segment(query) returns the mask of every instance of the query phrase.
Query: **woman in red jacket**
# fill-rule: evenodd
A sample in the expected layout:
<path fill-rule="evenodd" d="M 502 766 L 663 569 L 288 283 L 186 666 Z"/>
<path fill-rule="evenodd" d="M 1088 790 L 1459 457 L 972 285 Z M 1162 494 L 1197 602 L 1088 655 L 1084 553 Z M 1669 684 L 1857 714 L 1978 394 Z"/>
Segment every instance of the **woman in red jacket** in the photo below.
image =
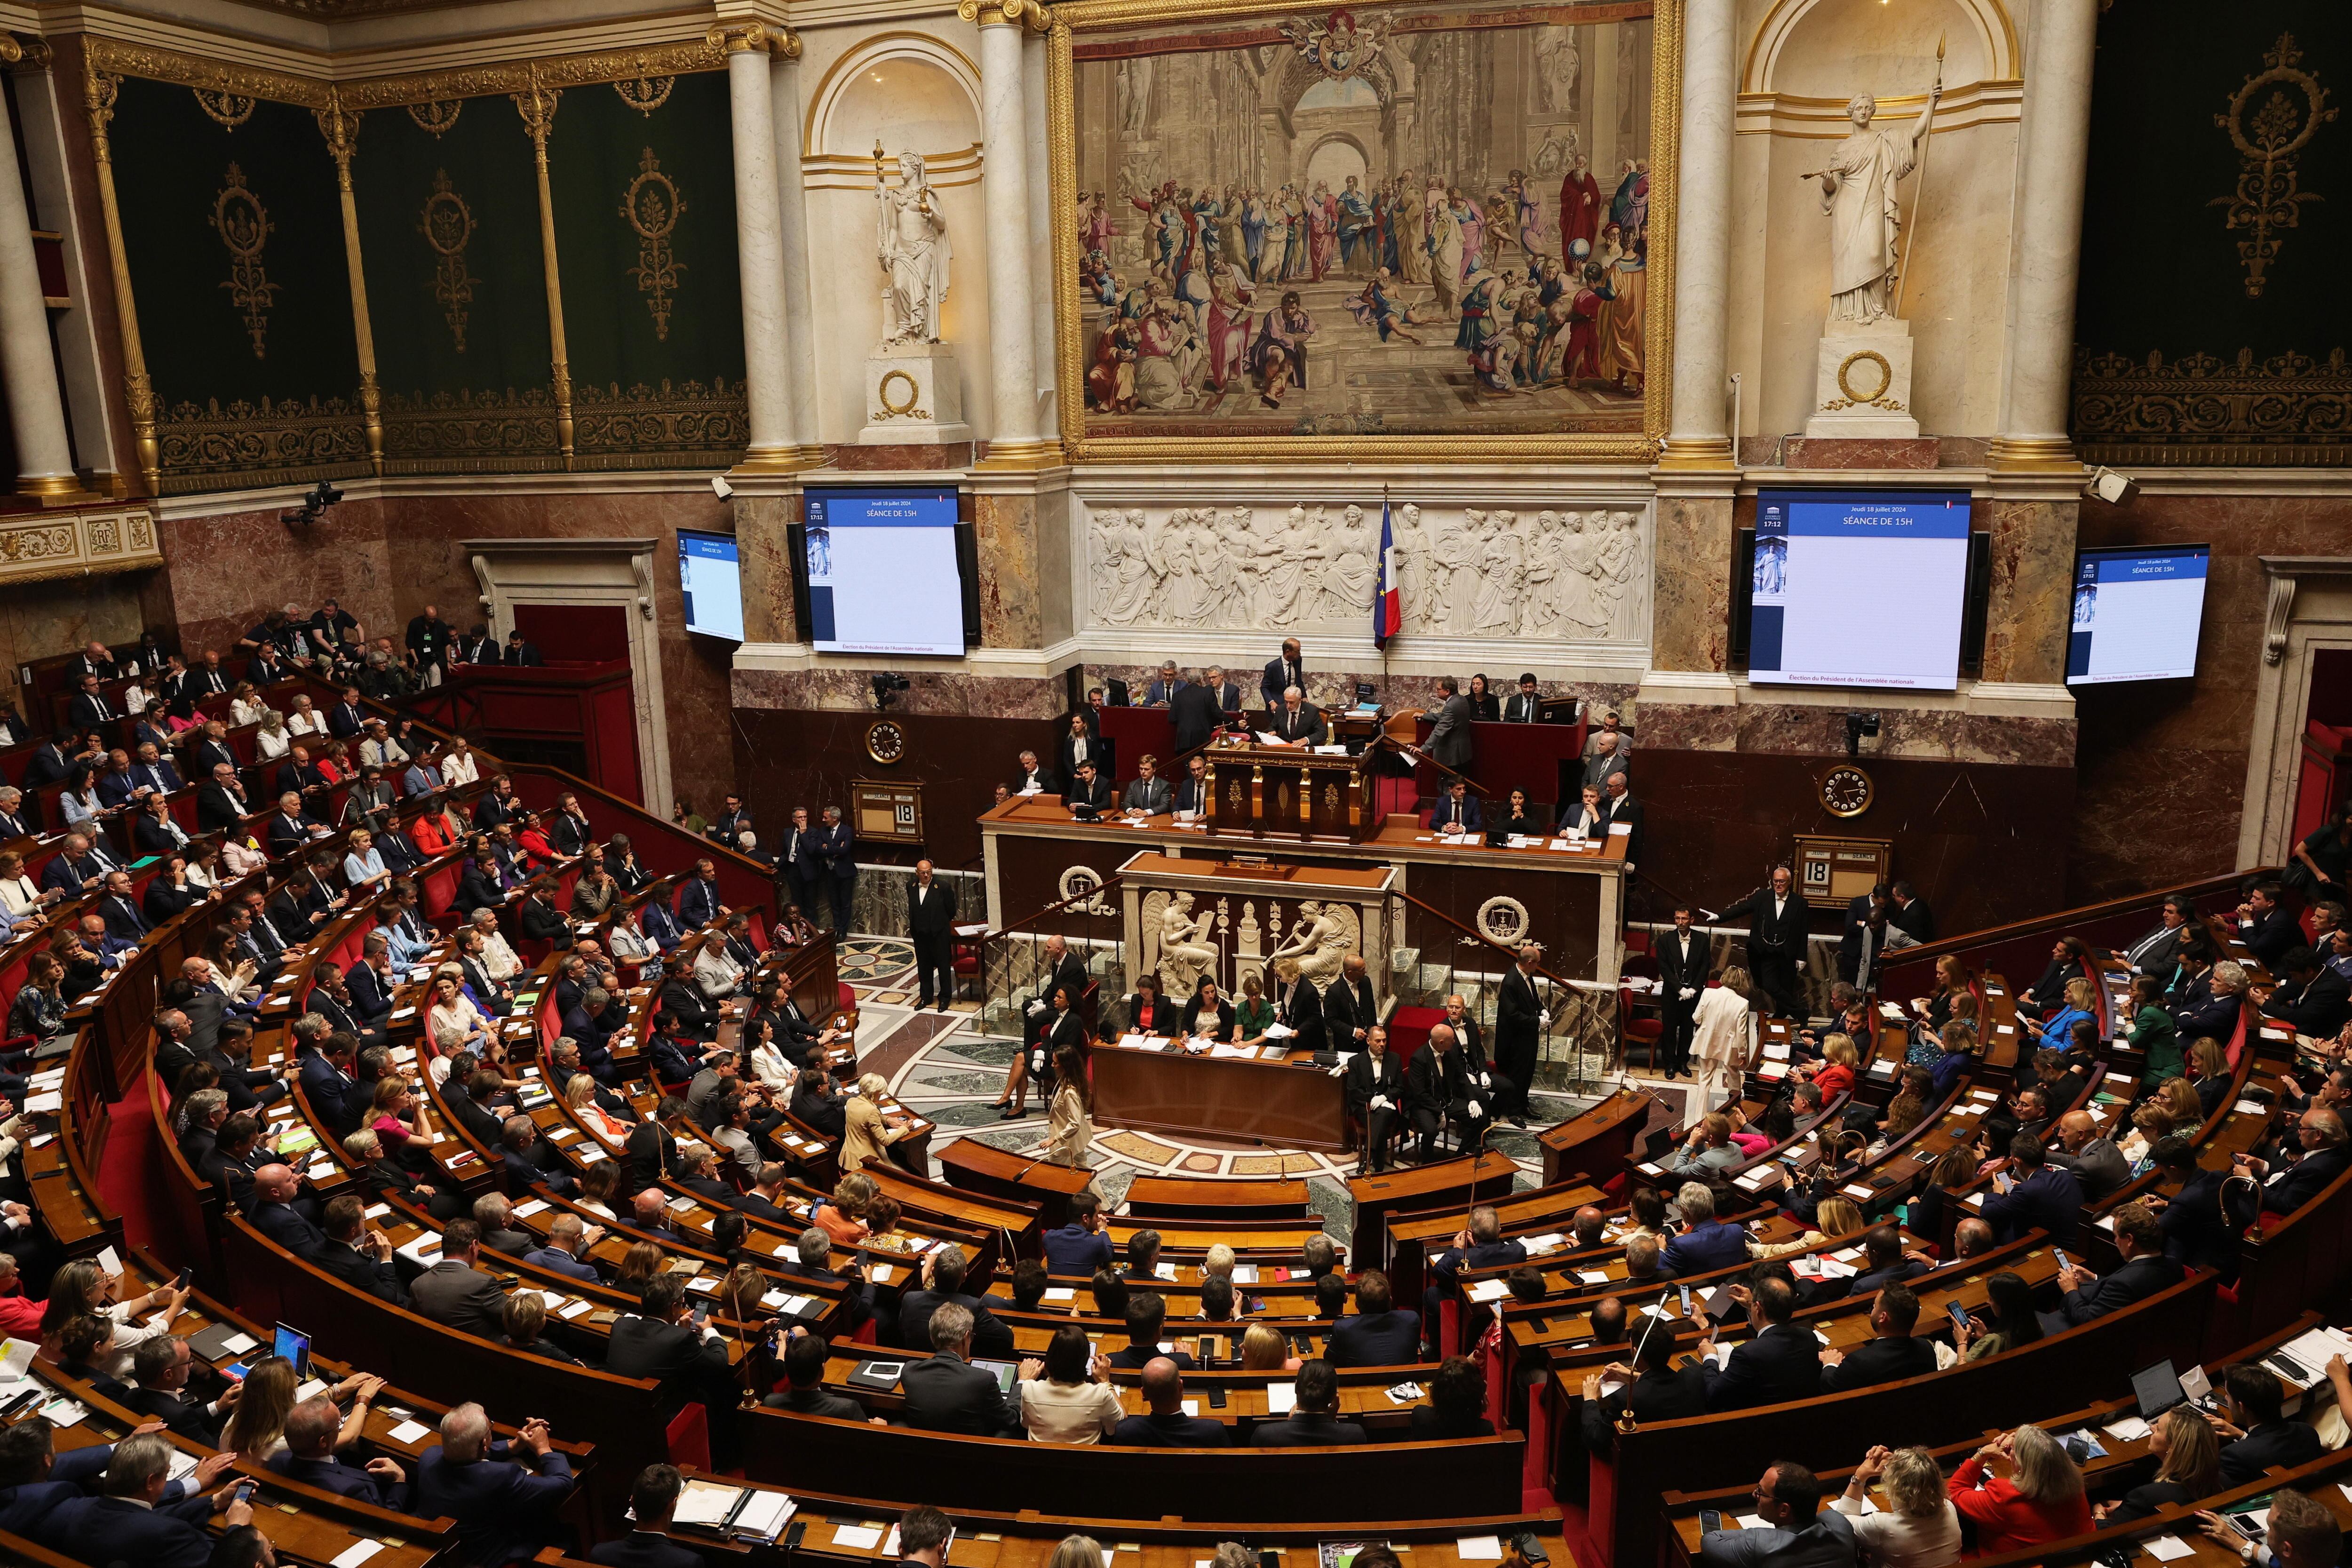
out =
<path fill-rule="evenodd" d="M 1854 1086 L 1860 1055 L 1856 1041 L 1846 1034 L 1831 1034 L 1823 1042 L 1823 1061 L 1814 1072 L 1813 1080 L 1820 1091 L 1824 1107 L 1833 1101 L 1839 1095 L 1851 1092 Z"/>
<path fill-rule="evenodd" d="M 2089 1531 L 2094 1526 L 2081 1472 L 2056 1438 L 2037 1427 L 2025 1425 L 1979 1449 L 1952 1477 L 1951 1500 L 1962 1516 L 1975 1522 L 1978 1555 L 1991 1556 Z M 2012 1475 L 2006 1479 L 1992 1473 L 1989 1466 L 1996 1459 L 2010 1460 Z"/>

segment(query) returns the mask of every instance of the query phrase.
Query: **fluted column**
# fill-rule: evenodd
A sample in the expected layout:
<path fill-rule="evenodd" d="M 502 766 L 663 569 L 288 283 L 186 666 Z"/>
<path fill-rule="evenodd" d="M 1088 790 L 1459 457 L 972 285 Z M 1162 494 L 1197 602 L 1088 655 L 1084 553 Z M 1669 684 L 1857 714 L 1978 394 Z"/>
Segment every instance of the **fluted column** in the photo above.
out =
<path fill-rule="evenodd" d="M 789 374 L 782 263 L 782 219 L 775 159 L 769 28 L 755 21 L 711 29 L 714 41 L 723 39 L 729 75 L 749 441 L 743 468 L 798 466 L 798 448 L 790 428 Z"/>
<path fill-rule="evenodd" d="M 17 459 L 17 491 L 28 495 L 61 498 L 79 493 L 48 332 L 47 310 L 31 236 L 30 215 L 19 169 L 5 95 L 0 93 L 0 150 L 11 150 L 0 167 L 0 385 L 4 384 Z M 15 65 L 22 57 L 22 46 L 0 33 L 0 65 Z"/>
<path fill-rule="evenodd" d="M 773 152 L 780 220 L 789 426 L 802 466 L 818 466 L 824 462 L 815 395 L 814 335 L 810 270 L 809 233 L 803 172 L 801 80 L 802 40 L 787 28 L 772 50 L 770 72 Z"/>
<path fill-rule="evenodd" d="M 1034 468 L 1055 458 L 1058 445 L 1042 440 L 1038 431 L 1034 337 L 1030 295 L 1030 194 L 1025 146 L 1027 128 L 1022 49 L 1024 27 L 1032 21 L 1043 25 L 1045 11 L 1034 0 L 961 0 L 960 15 L 980 26 L 983 109 L 984 190 L 992 406 L 988 467 Z"/>
<path fill-rule="evenodd" d="M 1990 458 L 1995 469 L 2079 471 L 2080 466 L 2067 436 L 2075 302 L 2088 148 L 2098 0 L 2046 0 L 2037 10 L 2029 46 L 2025 142 L 2019 153 L 2020 187 L 2012 229 L 2011 278 L 2000 416 Z"/>
<path fill-rule="evenodd" d="M 1659 460 L 1663 468 L 1717 468 L 1734 466 L 1734 445 L 1727 416 L 1727 317 L 1735 95 L 1735 0 L 1686 0 L 1684 8 L 1684 67 L 1676 173 L 1673 379 L 1669 433 Z"/>

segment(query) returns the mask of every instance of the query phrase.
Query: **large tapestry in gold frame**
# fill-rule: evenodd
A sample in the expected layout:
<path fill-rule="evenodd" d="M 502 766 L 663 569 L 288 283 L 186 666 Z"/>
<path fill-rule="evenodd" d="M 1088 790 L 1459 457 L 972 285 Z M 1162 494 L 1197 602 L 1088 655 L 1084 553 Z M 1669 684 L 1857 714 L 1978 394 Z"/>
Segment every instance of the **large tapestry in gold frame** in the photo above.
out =
<path fill-rule="evenodd" d="M 1538 458 L 1601 462 L 1648 461 L 1664 432 L 1671 389 L 1675 187 L 1682 0 L 1507 5 L 1474 1 L 1349 10 L 1242 0 L 1075 0 L 1055 7 L 1049 56 L 1049 142 L 1061 417 L 1066 447 L 1076 460 Z M 1604 361 L 1604 286 L 1581 301 L 1570 279 L 1505 303 L 1528 253 L 1515 214 L 1522 189 L 1535 195 L 1537 258 L 1561 258 L 1558 214 L 1565 183 L 1558 131 L 1591 110 L 1591 63 L 1563 61 L 1561 39 L 1630 22 L 1649 34 L 1637 135 L 1595 151 L 1644 161 L 1646 215 L 1638 333 L 1617 332 L 1617 354 Z M 1491 266 L 1464 268 L 1446 319 L 1423 323 L 1402 315 L 1437 314 L 1436 262 L 1421 283 L 1378 268 L 1427 244 L 1436 203 L 1455 204 L 1460 170 L 1422 203 L 1424 233 L 1410 237 L 1412 204 L 1395 203 L 1378 250 L 1357 212 L 1358 256 L 1341 257 L 1337 208 L 1319 200 L 1308 174 L 1334 177 L 1313 160 L 1338 145 L 1337 163 L 1365 165 L 1359 193 L 1404 180 L 1427 184 L 1432 139 L 1444 132 L 1470 170 L 1463 198 Z M 1281 85 L 1276 98 L 1243 111 L 1208 93 L 1186 93 L 1181 135 L 1152 137 L 1152 84 L 1118 79 L 1120 59 Z M 1395 89 L 1420 67 L 1415 51 L 1468 55 L 1488 67 L 1506 55 L 1509 103 L 1427 105 Z M 1267 317 L 1295 288 L 1329 353 L 1309 340 L 1303 395 L 1293 375 L 1268 385 Z M 1188 179 L 1134 153 L 1171 159 L 1217 147 L 1224 121 L 1255 129 L 1225 159 L 1258 154 L 1277 137 L 1282 166 L 1227 181 L 1214 161 Z M 1281 204 L 1291 218 L 1248 232 L 1223 193 L 1229 183 Z M 1301 226 L 1312 237 L 1304 268 L 1269 264 L 1263 235 Z M 1614 166 L 1597 168 L 1598 228 L 1622 203 Z M 1299 132 L 1299 104 L 1318 87 L 1335 124 Z M 1246 256 L 1256 239 L 1255 259 L 1213 282 L 1194 257 Z M 1220 212 L 1168 203 L 1168 181 L 1199 185 Z M 1160 230 L 1178 231 L 1189 266 L 1164 267 Z M 1351 110 L 1380 129 L 1376 143 L 1339 123 Z M 1118 214 L 1107 247 L 1099 198 L 1107 186 Z M 1629 347 L 1638 350 L 1625 396 L 1613 392 Z M 1486 217 L 1489 189 L 1506 193 L 1501 223 Z M 1295 153 L 1302 188 L 1285 200 L 1282 186 Z M 1489 315 L 1465 332 L 1464 300 Z M 1149 342 L 1153 313 L 1174 331 Z M 1583 395 L 1555 384 L 1570 369 Z"/>

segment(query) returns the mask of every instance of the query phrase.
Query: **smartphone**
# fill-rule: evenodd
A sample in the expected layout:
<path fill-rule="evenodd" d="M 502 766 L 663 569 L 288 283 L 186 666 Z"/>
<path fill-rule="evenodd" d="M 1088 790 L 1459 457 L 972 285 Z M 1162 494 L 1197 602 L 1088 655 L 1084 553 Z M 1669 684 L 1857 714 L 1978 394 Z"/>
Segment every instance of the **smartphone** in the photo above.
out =
<path fill-rule="evenodd" d="M 1690 1316 L 1692 1310 L 1692 1296 L 1688 1285 L 1679 1286 L 1680 1303 L 1685 1317 Z"/>
<path fill-rule="evenodd" d="M 2231 1514 L 2224 1516 L 2231 1528 L 2250 1542 L 2258 1543 L 2265 1539 L 2265 1528 L 2247 1514 Z"/>
<path fill-rule="evenodd" d="M 1699 1519 L 1703 1532 L 1711 1532 L 1718 1531 L 1722 1528 L 1722 1516 L 1719 1510 L 1709 1509 L 1700 1510 Z"/>
<path fill-rule="evenodd" d="M 709 1308 L 707 1303 L 698 1303 L 692 1310 L 692 1320 L 698 1327 L 706 1326 L 709 1318 Z"/>
<path fill-rule="evenodd" d="M 1227 1391 L 1222 1384 L 1211 1386 L 1209 1390 L 1209 1403 L 1213 1408 L 1224 1408 L 1227 1405 Z"/>
<path fill-rule="evenodd" d="M 2063 1248 L 2053 1247 L 2053 1251 L 2054 1258 L 2062 1269 L 2074 1268 L 2074 1266 Z"/>
<path fill-rule="evenodd" d="M 796 1520 L 790 1525 L 781 1542 L 782 1549 L 787 1552 L 794 1551 L 799 1547 L 807 1529 L 807 1522 L 804 1518 Z"/>
<path fill-rule="evenodd" d="M 1967 1311 L 1955 1300 L 1947 1302 L 1947 1310 L 1957 1331 L 1964 1332 L 1970 1327 Z"/>
<path fill-rule="evenodd" d="M 234 1502 L 248 1502 L 257 1489 L 257 1482 L 248 1479 L 239 1483 L 234 1497 Z"/>
<path fill-rule="evenodd" d="M 192 1268 L 184 1268 L 175 1279 L 173 1289 L 186 1289 L 192 1281 L 193 1274 Z"/>

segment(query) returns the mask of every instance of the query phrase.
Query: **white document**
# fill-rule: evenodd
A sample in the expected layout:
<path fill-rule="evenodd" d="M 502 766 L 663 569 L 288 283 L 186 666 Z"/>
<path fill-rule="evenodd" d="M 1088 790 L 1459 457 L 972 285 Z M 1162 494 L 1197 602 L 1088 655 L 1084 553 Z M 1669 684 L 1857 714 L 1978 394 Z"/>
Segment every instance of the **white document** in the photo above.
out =
<path fill-rule="evenodd" d="M 2167 1534 L 2143 1540 L 2141 1543 L 2150 1555 L 2160 1563 L 2195 1555 L 2196 1548 L 2177 1536 Z"/>
<path fill-rule="evenodd" d="M 1291 1413 L 1296 1406 L 1296 1386 L 1291 1383 L 1267 1384 L 1265 1391 L 1269 1410 L 1273 1415 L 1283 1415 Z"/>
<path fill-rule="evenodd" d="M 741 1489 L 692 1481 L 682 1489 L 675 1506 L 672 1522 L 682 1525 L 716 1525 L 724 1521 L 743 1492 Z"/>
<path fill-rule="evenodd" d="M 383 1542 L 372 1540 L 360 1540 L 332 1559 L 332 1568 L 357 1568 L 383 1550 Z"/>
<path fill-rule="evenodd" d="M 1463 1562 L 1484 1561 L 1500 1562 L 1502 1558 L 1502 1547 L 1499 1536 L 1489 1536 L 1462 1538 L 1457 1542 L 1457 1556 Z"/>
<path fill-rule="evenodd" d="M 874 1527 L 843 1525 L 836 1527 L 834 1538 L 834 1545 L 857 1550 L 865 1550 L 877 1546 L 883 1539 L 884 1531 L 881 1528 Z"/>
<path fill-rule="evenodd" d="M 2152 1429 L 2145 1419 L 2136 1415 L 2129 1415 L 2103 1426 L 2103 1430 L 2110 1436 L 2121 1442 L 2137 1441 L 2147 1436 Z"/>
<path fill-rule="evenodd" d="M 389 1434 L 390 1440 L 404 1445 L 414 1445 L 431 1435 L 434 1429 L 425 1424 L 411 1420 L 402 1422 L 394 1427 Z"/>

